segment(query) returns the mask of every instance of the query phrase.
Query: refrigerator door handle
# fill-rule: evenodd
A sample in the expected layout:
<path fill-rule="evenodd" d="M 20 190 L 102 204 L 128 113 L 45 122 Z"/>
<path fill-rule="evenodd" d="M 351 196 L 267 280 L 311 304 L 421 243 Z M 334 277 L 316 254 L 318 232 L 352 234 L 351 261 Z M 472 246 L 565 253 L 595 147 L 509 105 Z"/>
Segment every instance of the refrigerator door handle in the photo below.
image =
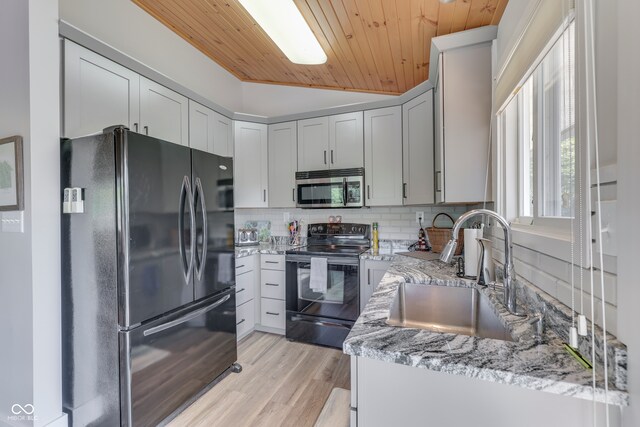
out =
<path fill-rule="evenodd" d="M 193 196 L 189 178 L 188 176 L 184 176 L 180 194 L 178 222 L 179 248 L 182 268 L 183 270 L 183 276 L 185 281 L 185 285 L 189 285 L 193 270 L 195 242 L 195 217 L 193 203 Z M 190 215 L 191 234 L 190 253 L 187 260 L 184 238 L 184 209 L 185 202 L 188 206 Z"/>
<path fill-rule="evenodd" d="M 184 316 L 169 322 L 150 328 L 144 331 L 143 334 L 146 337 L 166 330 L 187 322 L 196 318 L 221 305 L 230 299 L 232 295 L 228 294 L 222 298 L 208 306 L 197 310 Z"/>
<path fill-rule="evenodd" d="M 201 181 L 199 177 L 196 177 L 194 182 L 195 184 L 195 190 L 198 194 L 200 201 L 203 222 L 202 237 L 202 252 L 200 262 L 198 266 L 197 257 L 195 257 L 196 263 L 196 275 L 199 281 L 200 279 L 201 281 L 204 270 L 206 262 L 208 233 L 207 226 L 207 211 L 204 193 Z"/>

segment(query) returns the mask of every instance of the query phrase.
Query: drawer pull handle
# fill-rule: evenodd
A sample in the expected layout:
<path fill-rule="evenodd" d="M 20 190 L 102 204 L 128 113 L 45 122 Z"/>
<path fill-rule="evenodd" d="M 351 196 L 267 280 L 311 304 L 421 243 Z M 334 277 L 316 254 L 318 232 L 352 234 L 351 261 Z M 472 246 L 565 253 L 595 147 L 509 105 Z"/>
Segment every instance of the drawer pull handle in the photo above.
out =
<path fill-rule="evenodd" d="M 244 323 L 246 319 L 243 318 L 243 319 L 238 322 L 237 323 L 236 325 L 238 326 L 239 325 L 243 323 L 243 321 Z"/>
<path fill-rule="evenodd" d="M 270 264 L 278 264 L 281 262 L 277 261 L 265 261 L 265 263 Z"/>
<path fill-rule="evenodd" d="M 279 316 L 281 314 L 267 311 L 266 314 L 275 316 Z"/>
<path fill-rule="evenodd" d="M 280 284 L 269 283 L 265 283 L 266 286 L 274 286 L 278 287 L 279 285 Z"/>
<path fill-rule="evenodd" d="M 241 266 L 236 266 L 236 269 L 239 269 L 245 267 L 245 265 L 239 265 Z"/>
<path fill-rule="evenodd" d="M 245 291 L 245 288 L 243 288 L 238 290 L 237 289 L 236 294 L 240 294 L 238 293 Z"/>

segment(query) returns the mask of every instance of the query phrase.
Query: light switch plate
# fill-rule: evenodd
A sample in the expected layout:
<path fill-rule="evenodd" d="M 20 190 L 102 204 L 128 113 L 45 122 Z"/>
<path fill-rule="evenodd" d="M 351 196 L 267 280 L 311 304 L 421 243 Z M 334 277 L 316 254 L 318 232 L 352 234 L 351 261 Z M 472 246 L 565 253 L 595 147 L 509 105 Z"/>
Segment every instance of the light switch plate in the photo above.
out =
<path fill-rule="evenodd" d="M 9 211 L 7 212 L 1 212 L 1 231 L 8 233 L 24 233 L 24 218 L 23 211 Z"/>

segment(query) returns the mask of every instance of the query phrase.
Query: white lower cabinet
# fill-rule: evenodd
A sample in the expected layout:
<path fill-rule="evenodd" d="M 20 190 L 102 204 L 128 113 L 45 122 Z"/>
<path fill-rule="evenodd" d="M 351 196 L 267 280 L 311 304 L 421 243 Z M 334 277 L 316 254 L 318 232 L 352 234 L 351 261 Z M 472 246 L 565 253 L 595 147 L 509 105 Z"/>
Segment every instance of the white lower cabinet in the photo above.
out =
<path fill-rule="evenodd" d="M 285 324 L 285 301 L 276 299 L 266 298 L 261 298 L 261 325 L 267 327 L 282 330 L 284 334 Z"/>
<path fill-rule="evenodd" d="M 247 335 L 254 330 L 255 326 L 255 319 L 254 300 L 251 300 L 237 306 L 236 313 L 237 333 L 237 337 L 238 341 Z"/>
<path fill-rule="evenodd" d="M 390 267 L 391 261 L 367 260 L 361 260 L 360 271 L 360 310 L 362 311 L 368 302 L 371 296 L 380 282 L 382 278 Z"/>
<path fill-rule="evenodd" d="M 261 268 L 260 273 L 260 322 L 262 327 L 268 332 L 283 334 L 285 333 L 285 321 L 286 317 L 285 294 L 286 279 L 285 272 L 285 255 L 263 254 L 260 261 Z"/>
<path fill-rule="evenodd" d="M 259 265 L 257 259 L 259 255 L 253 255 L 236 259 L 236 309 L 237 339 L 238 341 L 254 330 L 256 326 L 256 318 L 259 313 L 259 298 L 254 297 L 259 294 L 259 269 L 255 269 L 255 266 Z"/>
<path fill-rule="evenodd" d="M 285 271 L 261 270 L 261 297 L 264 297 L 276 299 L 285 300 Z"/>

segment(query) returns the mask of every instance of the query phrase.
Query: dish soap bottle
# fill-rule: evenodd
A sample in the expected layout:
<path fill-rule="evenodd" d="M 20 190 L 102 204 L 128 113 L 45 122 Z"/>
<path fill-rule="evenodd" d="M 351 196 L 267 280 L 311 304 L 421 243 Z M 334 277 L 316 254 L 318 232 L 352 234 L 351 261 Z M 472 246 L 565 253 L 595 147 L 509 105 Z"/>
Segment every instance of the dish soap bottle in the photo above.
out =
<path fill-rule="evenodd" d="M 378 251 L 379 247 L 378 228 L 378 224 L 379 223 L 375 222 L 372 225 L 373 230 L 372 233 L 372 248 L 374 251 Z"/>

